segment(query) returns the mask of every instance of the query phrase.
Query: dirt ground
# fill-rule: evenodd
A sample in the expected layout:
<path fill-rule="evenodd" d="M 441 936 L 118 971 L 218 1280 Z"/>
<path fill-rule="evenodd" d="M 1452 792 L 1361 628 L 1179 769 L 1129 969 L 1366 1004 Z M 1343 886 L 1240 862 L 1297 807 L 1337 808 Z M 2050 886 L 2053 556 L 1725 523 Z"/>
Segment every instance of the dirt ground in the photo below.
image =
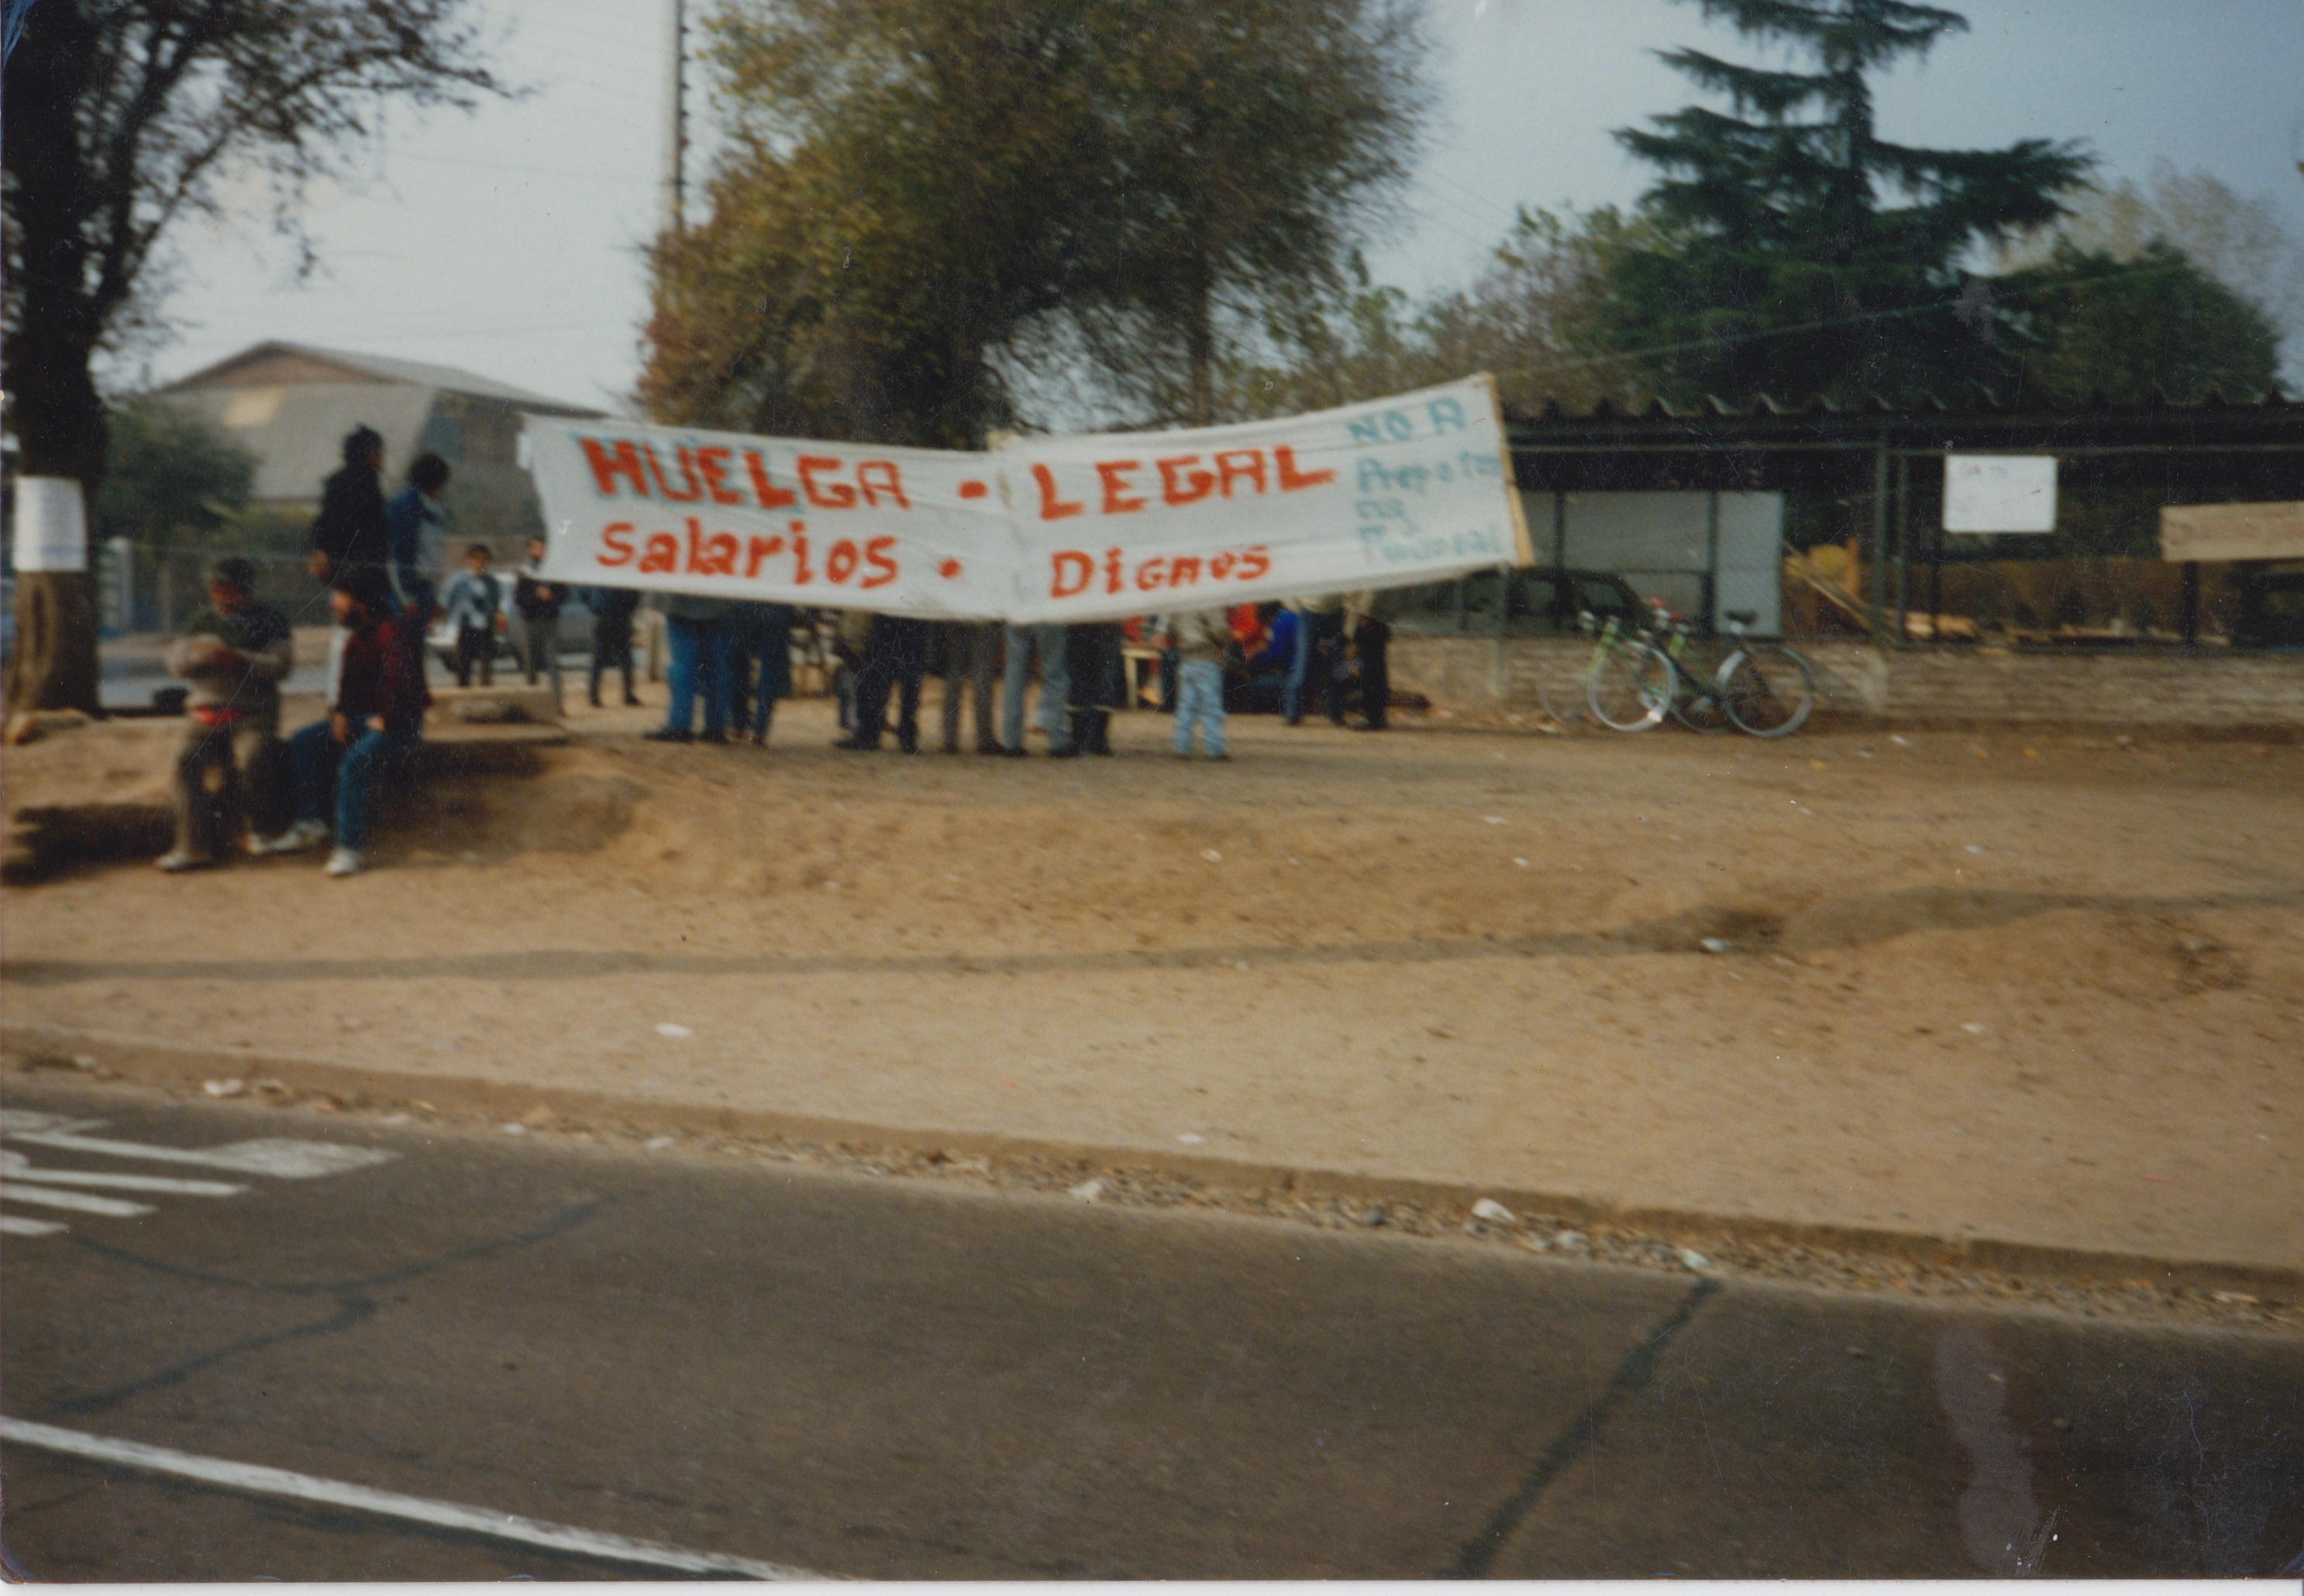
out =
<path fill-rule="evenodd" d="M 1176 762 L 1158 716 L 1121 716 L 1113 760 L 837 754 L 826 704 L 786 705 L 767 750 L 641 743 L 651 711 L 572 711 L 573 745 L 537 751 L 530 776 L 445 779 L 399 808 L 359 879 L 327 881 L 310 857 L 168 879 L 143 864 L 93 865 L 4 893 L 7 1022 L 428 1074 L 577 1087 L 663 1102 L 753 1107 L 894 1127 L 995 1133 L 1576 1195 L 1599 1201 L 2280 1266 L 2304 1267 L 2304 747 L 2227 743 L 2124 745 L 2104 738 L 1848 731 L 1785 740 L 1484 733 L 1410 718 L 1380 737 L 1236 717 L 1232 763 Z M 39 779 L 34 748 L 9 751 L 10 803 Z"/>

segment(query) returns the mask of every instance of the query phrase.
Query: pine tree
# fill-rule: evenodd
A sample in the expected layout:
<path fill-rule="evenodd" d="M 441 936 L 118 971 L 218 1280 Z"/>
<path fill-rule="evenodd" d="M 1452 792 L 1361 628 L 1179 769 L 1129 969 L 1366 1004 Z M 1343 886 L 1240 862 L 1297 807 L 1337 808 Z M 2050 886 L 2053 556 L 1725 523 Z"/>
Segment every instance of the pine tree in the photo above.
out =
<path fill-rule="evenodd" d="M 1903 56 L 1924 56 L 1941 38 L 1968 27 L 1959 13 L 1900 0 L 1697 0 L 1707 20 L 1724 20 L 1745 38 L 1811 57 L 1817 71 L 1766 70 L 1681 48 L 1662 58 L 1704 89 L 1729 100 L 1727 114 L 1695 105 L 1616 135 L 1631 152 L 1663 173 L 1642 203 L 1665 242 L 1622 256 L 1611 274 L 1608 317 L 1622 347 L 1637 353 L 1666 394 L 1745 401 L 1758 392 L 1795 401 L 1819 394 L 1845 402 L 1868 393 L 1896 402 L 2012 374 L 2017 363 L 1960 266 L 1969 249 L 2054 221 L 2092 164 L 2077 146 L 2029 139 L 1996 150 L 1927 150 L 1887 142 L 1877 130 L 1870 77 Z"/>

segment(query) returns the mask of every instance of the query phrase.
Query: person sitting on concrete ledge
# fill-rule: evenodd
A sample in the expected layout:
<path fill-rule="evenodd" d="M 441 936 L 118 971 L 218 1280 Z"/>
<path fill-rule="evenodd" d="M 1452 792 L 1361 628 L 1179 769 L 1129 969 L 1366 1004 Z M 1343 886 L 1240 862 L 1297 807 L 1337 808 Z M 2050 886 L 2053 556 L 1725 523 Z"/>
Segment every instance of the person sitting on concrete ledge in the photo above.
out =
<path fill-rule="evenodd" d="M 421 633 L 398 612 L 382 572 L 352 566 L 338 575 L 329 591 L 331 606 L 346 632 L 335 699 L 328 718 L 301 730 L 290 740 L 297 822 L 270 851 L 300 851 L 315 846 L 329 835 L 328 815 L 333 799 L 336 846 L 326 865 L 327 874 L 342 878 L 360 872 L 376 785 L 392 761 L 419 740 L 429 694 L 424 683 Z"/>
<path fill-rule="evenodd" d="M 209 585 L 211 606 L 193 617 L 166 656 L 169 672 L 188 682 L 185 730 L 174 772 L 176 830 L 174 849 L 157 862 L 172 874 L 219 864 L 244 815 L 250 851 L 264 852 L 267 838 L 286 828 L 284 753 L 279 739 L 280 683 L 292 671 L 291 622 L 281 612 L 254 602 L 254 568 L 246 559 L 228 558 L 216 563 Z"/>

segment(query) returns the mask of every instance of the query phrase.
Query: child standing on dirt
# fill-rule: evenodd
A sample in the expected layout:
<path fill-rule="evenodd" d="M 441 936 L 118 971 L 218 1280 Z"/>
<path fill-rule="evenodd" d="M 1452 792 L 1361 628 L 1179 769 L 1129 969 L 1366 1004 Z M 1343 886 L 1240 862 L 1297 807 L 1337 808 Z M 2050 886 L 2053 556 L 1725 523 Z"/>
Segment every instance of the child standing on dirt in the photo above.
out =
<path fill-rule="evenodd" d="M 1177 758 L 1190 758 L 1194 727 L 1200 730 L 1208 759 L 1228 760 L 1224 739 L 1225 713 L 1223 701 L 1224 660 L 1233 638 L 1226 612 L 1219 608 L 1174 613 L 1162 618 L 1157 646 L 1174 649 L 1179 659 L 1178 683 L 1173 747 Z"/>
<path fill-rule="evenodd" d="M 506 626 L 501 609 L 502 589 L 500 580 L 490 572 L 491 553 L 485 544 L 470 544 L 466 555 L 467 570 L 452 579 L 442 597 L 442 606 L 456 629 L 454 662 L 459 687 L 469 687 L 476 665 L 483 687 L 491 687 L 496 634 Z"/>
<path fill-rule="evenodd" d="M 537 686 L 540 671 L 548 677 L 556 710 L 563 706 L 563 688 L 558 631 L 559 621 L 565 595 L 563 586 L 545 579 L 542 568 L 547 553 L 546 539 L 532 536 L 526 545 L 526 558 L 520 570 L 514 587 L 514 604 L 521 617 L 523 661 L 528 686 Z"/>

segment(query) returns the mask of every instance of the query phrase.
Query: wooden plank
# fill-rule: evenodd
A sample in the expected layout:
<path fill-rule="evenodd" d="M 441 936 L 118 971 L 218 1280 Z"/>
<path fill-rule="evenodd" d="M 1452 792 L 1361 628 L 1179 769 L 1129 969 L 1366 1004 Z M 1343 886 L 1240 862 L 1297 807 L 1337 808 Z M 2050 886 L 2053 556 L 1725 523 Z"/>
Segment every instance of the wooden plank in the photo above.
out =
<path fill-rule="evenodd" d="M 2304 559 L 2304 502 L 2163 506 L 2160 538 L 2163 559 L 2174 562 Z"/>

